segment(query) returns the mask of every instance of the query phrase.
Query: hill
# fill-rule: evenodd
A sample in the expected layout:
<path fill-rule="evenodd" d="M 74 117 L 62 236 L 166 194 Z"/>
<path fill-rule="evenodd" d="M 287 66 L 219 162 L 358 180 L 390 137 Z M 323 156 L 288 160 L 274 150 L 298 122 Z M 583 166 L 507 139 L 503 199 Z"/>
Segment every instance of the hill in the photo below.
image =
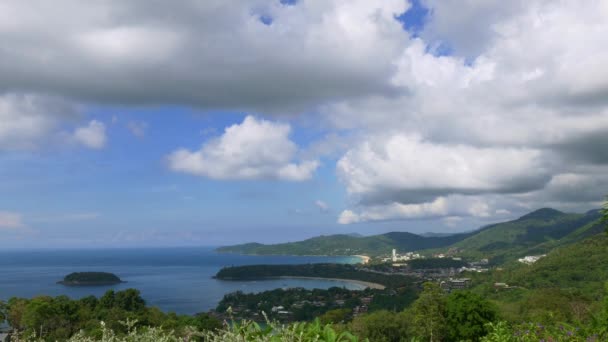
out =
<path fill-rule="evenodd" d="M 509 262 L 487 273 L 471 273 L 467 275 L 475 286 L 473 291 L 495 302 L 499 307 L 504 318 L 511 321 L 535 321 L 541 323 L 556 321 L 584 321 L 592 319 L 591 313 L 597 309 L 597 303 L 605 297 L 605 285 L 608 278 L 608 235 L 602 232 L 585 239 L 566 245 L 559 246 L 548 252 L 546 256 L 531 265 L 516 262 Z M 496 283 L 508 284 L 507 288 L 495 288 Z"/>
<path fill-rule="evenodd" d="M 603 227 L 600 221 L 601 215 L 600 210 L 593 210 L 583 214 L 568 214 L 552 209 L 544 208 L 530 213 L 512 221 L 491 225 L 481 229 L 476 233 L 450 246 L 460 250 L 459 255 L 469 259 L 490 258 L 493 264 L 498 264 L 527 255 L 544 254 L 556 247 L 571 244 L 603 231 Z"/>
<path fill-rule="evenodd" d="M 349 255 L 364 254 L 373 256 L 389 254 L 392 249 L 396 249 L 401 253 L 409 251 L 423 251 L 429 254 L 453 248 L 460 250 L 460 255 L 472 261 L 490 257 L 495 265 L 527 255 L 543 254 L 556 247 L 573 243 L 603 231 L 600 221 L 601 215 L 600 210 L 593 210 L 583 214 L 570 214 L 544 207 L 511 221 L 489 225 L 472 232 L 450 235 L 441 235 L 431 234 L 419 235 L 407 232 L 394 232 L 371 236 L 333 235 L 316 237 L 302 241 L 269 245 L 254 243 L 222 247 L 217 250 L 221 252 L 261 255 Z"/>
<path fill-rule="evenodd" d="M 470 236 L 473 233 L 467 233 L 444 236 L 422 236 L 407 232 L 392 232 L 384 234 L 371 236 L 355 236 L 342 234 L 316 237 L 302 241 L 270 245 L 265 245 L 257 243 L 252 243 L 218 248 L 219 252 L 261 255 L 354 255 L 358 254 L 375 255 L 390 254 L 392 249 L 396 249 L 400 252 L 446 247 L 451 245 Z"/>

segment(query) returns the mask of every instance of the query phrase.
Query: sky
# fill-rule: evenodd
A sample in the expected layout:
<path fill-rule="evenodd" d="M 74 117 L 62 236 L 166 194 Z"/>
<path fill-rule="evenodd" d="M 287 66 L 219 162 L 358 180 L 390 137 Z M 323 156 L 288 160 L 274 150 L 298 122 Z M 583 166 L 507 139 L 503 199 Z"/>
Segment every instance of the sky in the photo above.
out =
<path fill-rule="evenodd" d="M 600 206 L 608 190 L 608 1 L 530 0 L 499 1 L 453 0 L 335 0 L 167 1 L 77 0 L 38 1 L 0 0 L 0 248 L 126 247 L 141 246 L 213 246 L 254 241 L 273 243 L 339 233 L 379 234 L 391 231 L 456 233 L 515 218 L 538 208 L 551 207 L 568 212 L 584 212 Z"/>

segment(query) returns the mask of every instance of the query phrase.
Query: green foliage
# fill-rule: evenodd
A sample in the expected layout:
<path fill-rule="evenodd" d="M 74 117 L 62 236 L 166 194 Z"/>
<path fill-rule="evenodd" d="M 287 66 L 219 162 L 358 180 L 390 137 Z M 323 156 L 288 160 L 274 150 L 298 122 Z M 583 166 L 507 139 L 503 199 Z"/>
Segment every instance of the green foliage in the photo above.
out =
<path fill-rule="evenodd" d="M 443 290 L 435 283 L 425 283 L 424 288 L 418 299 L 413 303 L 411 310 L 413 321 L 414 331 L 417 336 L 429 341 L 440 341 L 445 337 L 447 332 L 445 312 L 446 312 L 446 299 Z"/>
<path fill-rule="evenodd" d="M 256 243 L 250 243 L 241 245 L 221 247 L 217 251 L 222 252 L 263 255 L 354 255 L 358 254 L 379 255 L 388 254 L 393 248 L 402 251 L 407 251 L 445 247 L 453 244 L 469 236 L 471 233 L 448 235 L 450 236 L 422 236 L 406 232 L 393 232 L 385 234 L 363 237 L 357 237 L 349 235 L 339 235 L 321 236 L 297 242 L 268 245 Z"/>
<path fill-rule="evenodd" d="M 357 254 L 386 255 L 394 248 L 400 251 L 410 251 L 439 249 L 443 250 L 453 247 L 461 249 L 464 257 L 474 259 L 490 257 L 497 263 L 536 253 L 541 254 L 556 246 L 575 242 L 598 233 L 598 228 L 604 229 L 596 224 L 602 215 L 596 210 L 585 214 L 568 214 L 552 209 L 544 208 L 528 214 L 516 220 L 496 224 L 468 233 L 445 236 L 422 236 L 405 232 L 395 232 L 365 237 L 356 237 L 348 235 L 338 235 L 322 236 L 297 242 L 269 245 L 254 243 L 218 248 L 220 252 L 266 255 L 353 255 Z"/>
<path fill-rule="evenodd" d="M 373 313 L 356 317 L 349 326 L 352 333 L 362 338 L 366 338 L 375 342 L 394 342 L 409 341 L 408 337 L 411 333 L 410 317 L 405 313 L 394 313 L 387 311 L 379 311 Z"/>
<path fill-rule="evenodd" d="M 268 278 L 284 277 L 304 277 L 327 278 L 335 278 L 356 280 L 379 284 L 391 288 L 397 288 L 411 285 L 414 280 L 412 277 L 401 275 L 389 275 L 361 270 L 357 266 L 345 264 L 304 264 L 300 265 L 251 265 L 223 268 L 216 274 L 216 278 L 224 280 L 256 280 Z"/>
<path fill-rule="evenodd" d="M 607 197 L 602 210 L 602 221 L 605 226 L 605 230 L 608 235 L 608 197 Z"/>
<path fill-rule="evenodd" d="M 59 283 L 66 285 L 85 285 L 108 284 L 112 284 L 121 283 L 122 281 L 119 277 L 114 274 L 105 272 L 74 272 L 64 277 L 64 279 Z"/>
<path fill-rule="evenodd" d="M 520 264 L 513 272 L 509 280 L 515 284 L 529 288 L 569 288 L 585 290 L 590 293 L 602 294 L 604 281 L 608 278 L 608 238 L 603 235 L 598 235 L 593 238 L 568 246 L 556 249 L 534 264 L 530 266 Z"/>
<path fill-rule="evenodd" d="M 3 301 L 0 300 L 0 325 L 2 325 L 5 321 L 7 318 L 7 304 Z"/>
<path fill-rule="evenodd" d="M 467 291 L 457 291 L 450 294 L 447 299 L 446 308 L 446 324 L 448 328 L 448 336 L 450 340 L 459 341 L 463 340 L 472 341 L 477 341 L 487 333 L 486 324 L 493 322 L 497 319 L 497 308 L 489 302 L 478 295 Z"/>
<path fill-rule="evenodd" d="M 451 246 L 461 249 L 463 257 L 470 259 L 490 258 L 492 263 L 497 264 L 515 260 L 526 255 L 543 254 L 558 246 L 566 245 L 577 242 L 600 232 L 602 228 L 599 224 L 600 214 L 597 210 L 582 214 L 567 214 L 551 209 L 541 209 L 515 220 L 491 225 L 480 230 L 470 237 Z"/>
<path fill-rule="evenodd" d="M 599 310 L 600 303 L 604 295 L 604 285 L 608 276 L 608 235 L 599 233 L 591 238 L 566 246 L 554 249 L 543 258 L 531 265 L 514 262 L 503 266 L 499 269 L 481 274 L 468 274 L 475 286 L 472 291 L 495 302 L 499 306 L 502 319 L 512 322 L 524 320 L 545 324 L 558 321 L 574 324 L 588 324 L 593 318 L 593 313 Z M 511 287 L 507 289 L 497 289 L 492 285 L 497 282 L 506 283 Z"/>
<path fill-rule="evenodd" d="M 295 323 L 287 326 L 269 322 L 263 327 L 254 322 L 243 322 L 239 324 L 235 324 L 219 331 L 202 333 L 202 337 L 204 341 L 213 342 L 238 342 L 242 341 L 263 342 L 294 342 L 298 341 L 305 342 L 358 342 L 360 339 L 348 332 L 338 332 L 330 325 L 323 325 L 317 320 L 311 323 Z"/>
<path fill-rule="evenodd" d="M 486 324 L 496 321 L 498 316 L 497 309 L 492 303 L 480 296 L 468 291 L 455 291 L 448 295 L 435 283 L 425 283 L 422 293 L 406 313 L 412 323 L 411 331 L 415 337 L 430 341 L 440 341 L 444 340 L 455 341 L 477 341 L 487 333 Z"/>
<path fill-rule="evenodd" d="M 531 322 L 518 324 L 511 326 L 505 322 L 494 323 L 487 324 L 488 334 L 481 339 L 482 342 L 534 342 L 543 341 L 566 342 L 597 342 L 606 340 L 597 333 L 592 330 L 587 329 L 564 324 L 557 324 L 545 325 Z"/>
<path fill-rule="evenodd" d="M 366 305 L 370 311 L 386 310 L 401 311 L 410 305 L 417 297 L 417 290 L 413 287 L 396 290 L 389 290 L 367 289 L 359 291 L 354 291 L 338 287 L 334 287 L 327 289 L 308 289 L 300 288 L 278 289 L 254 293 L 246 293 L 239 291 L 227 294 L 222 299 L 216 308 L 216 312 L 225 313 L 230 308 L 237 319 L 247 319 L 261 321 L 262 313 L 266 313 L 271 319 L 285 322 L 298 321 L 309 321 L 321 316 L 322 323 L 349 321 L 354 308 L 363 304 L 362 300 L 366 301 Z M 349 313 L 344 319 L 329 318 L 322 316 L 329 311 L 339 309 Z M 271 309 L 276 307 L 283 307 L 282 311 L 290 312 L 286 314 Z"/>
<path fill-rule="evenodd" d="M 104 331 L 121 336 L 128 333 L 128 327 L 123 323 L 127 321 L 138 322 L 133 328 L 151 327 L 151 331 L 158 328 L 167 331 L 173 331 L 173 335 L 180 337 L 186 336 L 191 328 L 201 331 L 221 328 L 220 322 L 206 314 L 190 316 L 163 313 L 156 308 L 147 308 L 138 290 L 129 289 L 121 292 L 108 291 L 99 301 L 94 297 L 86 297 L 79 300 L 72 300 L 65 296 L 52 297 L 44 296 L 36 297 L 31 299 L 11 298 L 6 305 L 6 315 L 9 323 L 18 333 L 31 339 L 47 341 L 65 341 L 76 334 L 93 339 L 102 338 Z M 102 330 L 100 323 L 104 322 Z"/>
<path fill-rule="evenodd" d="M 343 323 L 351 320 L 352 313 L 352 309 L 348 308 L 344 308 L 338 309 L 329 310 L 319 317 L 320 322 L 325 324 L 338 323 Z"/>

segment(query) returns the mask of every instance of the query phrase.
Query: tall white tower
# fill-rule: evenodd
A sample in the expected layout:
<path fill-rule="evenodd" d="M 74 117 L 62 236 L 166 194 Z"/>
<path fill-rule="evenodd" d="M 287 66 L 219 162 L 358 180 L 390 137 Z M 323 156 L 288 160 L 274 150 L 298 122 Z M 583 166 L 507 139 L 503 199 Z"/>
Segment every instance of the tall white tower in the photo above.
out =
<path fill-rule="evenodd" d="M 392 261 L 395 262 L 397 261 L 397 256 L 396 249 L 392 249 Z"/>

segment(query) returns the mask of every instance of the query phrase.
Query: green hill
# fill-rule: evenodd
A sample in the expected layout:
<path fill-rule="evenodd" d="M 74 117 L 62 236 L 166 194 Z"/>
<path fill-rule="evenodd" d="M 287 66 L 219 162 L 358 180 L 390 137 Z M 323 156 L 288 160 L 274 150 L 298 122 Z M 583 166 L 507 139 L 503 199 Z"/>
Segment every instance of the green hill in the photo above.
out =
<path fill-rule="evenodd" d="M 401 253 L 409 251 L 423 251 L 428 254 L 435 252 L 443 252 L 451 248 L 460 249 L 460 256 L 473 260 L 489 258 L 495 265 L 527 255 L 543 254 L 556 247 L 573 243 L 600 232 L 604 229 L 600 222 L 601 214 L 599 210 L 593 210 L 583 214 L 570 214 L 548 208 L 542 208 L 509 222 L 493 224 L 472 232 L 451 235 L 431 234 L 419 235 L 407 232 L 394 232 L 366 237 L 349 235 L 333 235 L 316 237 L 302 241 L 269 245 L 254 243 L 222 247 L 217 250 L 223 252 L 262 255 L 347 255 L 364 254 L 373 256 L 389 254 L 393 247 Z"/>
<path fill-rule="evenodd" d="M 458 234 L 446 236 L 431 236 L 427 237 L 405 232 L 393 232 L 385 234 L 363 237 L 348 235 L 335 235 L 314 237 L 303 241 L 269 245 L 253 243 L 218 248 L 218 252 L 238 253 L 260 255 L 354 255 L 359 254 L 376 255 L 389 254 L 393 248 L 401 252 L 425 249 L 447 247 L 471 235 L 473 233 Z"/>
<path fill-rule="evenodd" d="M 603 228 L 600 222 L 601 216 L 599 210 L 593 210 L 583 214 L 568 214 L 552 209 L 545 208 L 530 213 L 512 221 L 491 225 L 480 230 L 475 234 L 456 243 L 452 246 L 461 250 L 460 255 L 470 259 L 489 258 L 495 265 L 527 255 L 544 254 L 556 247 L 573 243 L 601 232 Z"/>
<path fill-rule="evenodd" d="M 598 302 L 605 296 L 604 286 L 608 280 L 608 235 L 602 232 L 569 244 L 555 247 L 544 257 L 530 265 L 511 260 L 487 273 L 469 273 L 465 276 L 472 278 L 473 287 L 471 290 L 496 303 L 504 319 L 515 322 L 532 321 L 545 324 L 551 322 L 579 322 L 592 320 L 592 313 L 597 311 Z M 507 287 L 495 287 L 496 283 L 508 284 Z"/>
<path fill-rule="evenodd" d="M 553 288 L 587 290 L 591 293 L 602 294 L 603 286 L 608 279 L 608 237 L 604 232 L 570 245 L 554 249 L 543 258 L 529 266 L 522 265 L 510 275 L 510 281 L 528 288 Z"/>

